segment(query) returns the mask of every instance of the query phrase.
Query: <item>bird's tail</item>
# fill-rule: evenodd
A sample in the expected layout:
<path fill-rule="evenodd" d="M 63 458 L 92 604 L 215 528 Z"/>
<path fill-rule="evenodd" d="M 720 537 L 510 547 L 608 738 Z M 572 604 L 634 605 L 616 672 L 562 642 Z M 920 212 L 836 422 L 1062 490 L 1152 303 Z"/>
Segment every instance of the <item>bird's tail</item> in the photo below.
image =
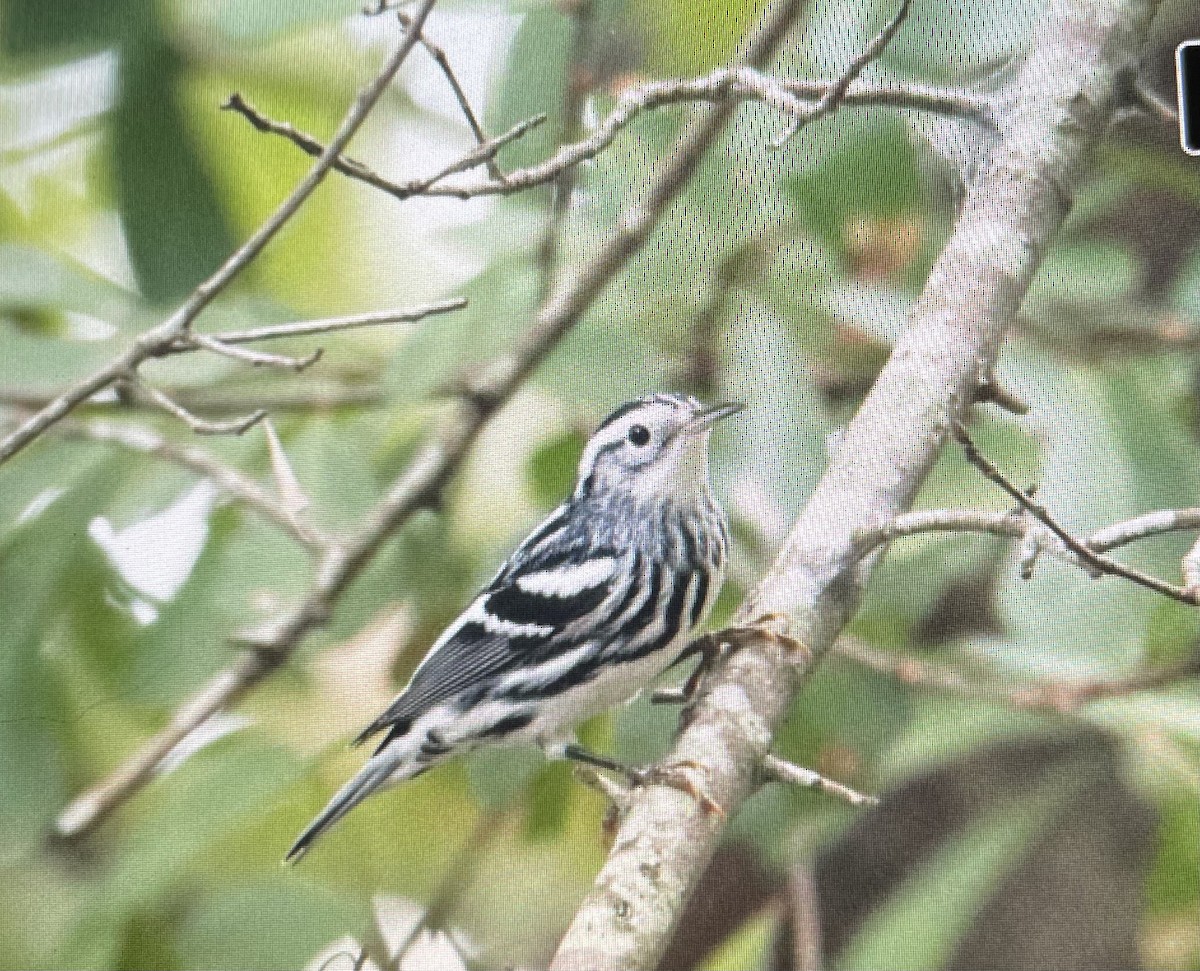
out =
<path fill-rule="evenodd" d="M 396 757 L 401 753 L 392 751 L 391 745 L 388 751 L 380 753 L 371 758 L 357 774 L 336 793 L 326 806 L 299 836 L 286 855 L 285 862 L 297 862 L 318 837 L 347 814 L 352 809 L 378 789 L 418 774 L 423 767 L 415 765 L 405 765 L 409 761 Z"/>

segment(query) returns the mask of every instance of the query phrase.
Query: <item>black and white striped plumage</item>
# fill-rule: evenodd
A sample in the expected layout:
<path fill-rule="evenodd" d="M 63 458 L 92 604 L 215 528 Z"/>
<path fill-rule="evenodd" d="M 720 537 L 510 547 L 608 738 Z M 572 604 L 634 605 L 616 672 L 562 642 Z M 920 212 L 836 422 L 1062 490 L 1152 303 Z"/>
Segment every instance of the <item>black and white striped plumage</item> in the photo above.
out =
<path fill-rule="evenodd" d="M 690 395 L 654 394 L 621 406 L 602 423 L 583 450 L 575 492 L 526 539 L 477 598 L 437 640 L 403 692 L 359 737 L 359 741 L 383 734 L 374 755 L 299 837 L 287 857 L 301 856 L 314 839 L 377 788 L 407 779 L 450 757 L 485 743 L 522 740 L 536 742 L 550 757 L 562 756 L 578 723 L 633 696 L 677 660 L 692 631 L 707 615 L 723 580 L 728 541 L 724 515 L 712 495 L 708 478 L 708 438 L 714 422 L 741 409 L 733 404 L 706 409 Z"/>

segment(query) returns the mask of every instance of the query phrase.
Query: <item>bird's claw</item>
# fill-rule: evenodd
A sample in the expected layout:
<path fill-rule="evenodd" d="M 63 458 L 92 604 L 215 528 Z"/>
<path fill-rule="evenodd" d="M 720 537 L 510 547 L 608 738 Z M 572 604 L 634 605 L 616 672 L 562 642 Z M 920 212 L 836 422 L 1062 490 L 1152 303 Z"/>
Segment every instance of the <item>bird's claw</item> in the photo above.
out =
<path fill-rule="evenodd" d="M 707 774 L 707 769 L 703 764 L 694 760 L 681 760 L 675 762 L 632 769 L 629 773 L 630 784 L 635 786 L 662 785 L 674 788 L 692 797 L 707 815 L 724 819 L 726 814 L 722 807 L 687 772 L 691 770 Z"/>

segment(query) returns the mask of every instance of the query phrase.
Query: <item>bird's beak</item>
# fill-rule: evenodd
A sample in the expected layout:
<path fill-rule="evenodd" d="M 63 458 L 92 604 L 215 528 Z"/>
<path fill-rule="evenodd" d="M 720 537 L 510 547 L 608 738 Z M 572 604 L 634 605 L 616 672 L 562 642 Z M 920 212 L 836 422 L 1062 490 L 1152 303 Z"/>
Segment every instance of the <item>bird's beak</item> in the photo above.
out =
<path fill-rule="evenodd" d="M 746 407 L 743 403 L 733 402 L 726 402 L 698 411 L 683 428 L 687 434 L 698 434 L 709 429 L 718 422 L 742 411 Z"/>

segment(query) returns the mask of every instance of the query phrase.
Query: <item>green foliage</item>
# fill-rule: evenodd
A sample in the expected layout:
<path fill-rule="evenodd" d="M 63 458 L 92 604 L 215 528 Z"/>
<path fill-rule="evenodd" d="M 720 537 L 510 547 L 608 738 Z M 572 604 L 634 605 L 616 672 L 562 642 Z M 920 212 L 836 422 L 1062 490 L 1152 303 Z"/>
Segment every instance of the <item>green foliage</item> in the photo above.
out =
<path fill-rule="evenodd" d="M 278 866 L 291 839 L 365 757 L 343 744 L 380 710 L 522 532 L 569 492 L 588 427 L 622 399 L 667 386 L 750 405 L 714 438 L 714 482 L 733 519 L 735 563 L 711 622 L 723 625 L 773 557 L 909 314 L 953 218 L 905 116 L 886 107 L 844 112 L 769 150 L 784 120 L 762 105 L 744 105 L 648 241 L 482 434 L 437 507 L 412 517 L 340 597 L 327 623 L 217 728 L 228 732 L 159 774 L 80 848 L 50 847 L 42 837 L 55 814 L 159 731 L 176 708 L 238 655 L 230 640 L 301 600 L 318 570 L 299 544 L 253 510 L 222 495 L 201 523 L 198 556 L 161 601 L 143 592 L 93 538 L 96 518 L 143 528 L 194 487 L 198 476 L 148 456 L 51 433 L 0 470 L 0 966 L 302 968 L 335 939 L 367 936 L 381 896 L 450 901 L 445 922 L 477 944 L 480 965 L 541 966 L 606 853 L 603 797 L 533 751 L 481 751 L 364 803 L 295 869 Z M 7 131 L 0 142 L 0 389 L 6 405 L 44 398 L 109 361 L 218 265 L 293 186 L 312 160 L 216 108 L 235 89 L 268 113 L 324 140 L 397 31 L 392 17 L 352 22 L 353 2 L 5 1 L 0 22 Z M 879 819 L 811 791 L 766 785 L 729 826 L 729 837 L 781 883 L 845 850 L 870 860 L 848 866 L 863 914 L 827 967 L 948 967 L 972 948 L 1008 942 L 995 911 L 1016 901 L 1058 915 L 1036 892 L 1039 857 L 1127 894 L 1111 912 L 1124 944 L 1181 938 L 1166 966 L 1196 966 L 1200 896 L 1195 778 L 1200 761 L 1200 700 L 1193 680 L 1091 702 L 1066 715 L 954 695 L 831 656 L 811 678 L 777 738 L 779 754 L 859 787 L 946 811 L 915 826 L 930 842 L 889 877 L 879 857 L 906 842 Z M 491 362 L 531 327 L 548 280 L 539 260 L 549 189 L 483 202 L 398 203 L 334 173 L 237 286 L 205 312 L 199 331 L 403 306 L 453 294 L 470 298 L 464 313 L 281 345 L 326 356 L 302 376 L 197 354 L 149 362 L 145 376 L 220 418 L 278 396 L 272 419 L 310 505 L 299 517 L 338 536 L 354 536 L 445 411 L 444 391 L 462 370 Z M 1200 442 L 1193 353 L 1113 353 L 1105 335 L 1130 329 L 1144 341 L 1189 334 L 1200 303 L 1200 253 L 1193 235 L 1163 245 L 1156 225 L 1196 220 L 1200 175 L 1172 151 L 1135 133 L 1107 143 L 1067 225 L 1040 268 L 1001 359 L 999 379 L 1033 406 L 1026 419 L 978 408 L 973 433 L 984 451 L 1080 535 L 1151 509 L 1200 505 Z M 1019 578 L 1014 545 L 997 537 L 929 534 L 897 542 L 876 569 L 850 631 L 871 645 L 1013 691 L 1030 679 L 1116 678 L 1191 656 L 1200 630 L 1197 611 L 1042 554 L 1030 581 Z M 762 3 L 596 0 L 584 69 L 572 64 L 571 4 L 439 4 L 429 35 L 448 49 L 490 134 L 544 111 L 548 122 L 499 154 L 504 169 L 542 162 L 563 137 L 566 85 L 587 82 L 587 118 L 608 111 L 623 85 L 723 64 Z M 1025 41 L 1035 3 L 918 0 L 895 45 L 865 79 L 1004 83 L 993 70 Z M 397 179 L 430 173 L 472 143 L 428 54 L 418 50 L 349 153 Z M 587 167 L 560 229 L 559 279 L 610 237 L 614 219 L 646 189 L 692 108 L 671 107 L 640 118 Z M 893 3 L 819 0 L 780 56 L 780 74 L 832 77 L 893 11 Z M 680 713 L 642 698 L 581 728 L 584 743 L 630 763 L 652 762 L 668 747 Z M 269 490 L 277 489 L 260 429 L 235 440 L 197 438 L 167 416 L 93 400 L 82 413 L 155 429 L 179 446 L 205 450 Z M 779 895 L 721 918 L 733 931 L 698 967 L 769 967 L 789 933 L 790 902 Z M 916 505 L 1005 511 L 1009 500 L 949 446 L 929 474 Z M 1004 768 L 1008 748 L 1084 725 L 1101 739 L 1022 777 Z M 1176 583 L 1194 533 L 1139 542 L 1115 555 Z M 139 554 L 175 549 L 178 525 L 149 536 Z M 464 858 L 468 877 L 445 898 L 444 877 Z"/>

